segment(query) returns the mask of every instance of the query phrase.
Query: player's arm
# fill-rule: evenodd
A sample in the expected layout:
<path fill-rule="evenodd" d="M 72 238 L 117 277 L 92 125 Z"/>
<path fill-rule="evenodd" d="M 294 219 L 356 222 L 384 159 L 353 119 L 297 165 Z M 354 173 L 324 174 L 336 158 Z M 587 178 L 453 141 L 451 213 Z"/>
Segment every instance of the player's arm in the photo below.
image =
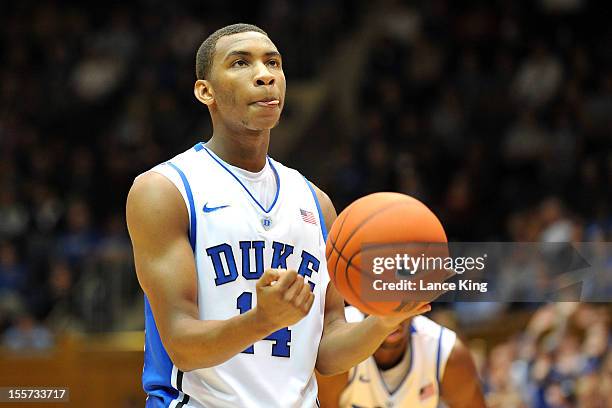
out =
<path fill-rule="evenodd" d="M 441 397 L 450 408 L 482 408 L 486 407 L 475 365 L 470 352 L 466 346 L 458 339 L 457 339 L 448 359 L 441 384 Z"/>
<path fill-rule="evenodd" d="M 334 376 L 323 376 L 316 372 L 318 388 L 318 397 L 321 408 L 338 408 L 339 404 L 340 396 L 347 385 L 348 381 L 348 371 Z"/>
<path fill-rule="evenodd" d="M 347 323 L 344 314 L 344 301 L 331 281 L 326 292 L 323 335 L 321 339 L 316 363 L 316 367 L 320 374 L 328 376 L 345 372 L 373 354 L 388 335 L 395 330 L 402 321 L 414 315 L 428 311 L 430 307 L 424 303 L 409 311 L 403 317 L 388 317 L 382 318 L 374 316 L 369 316 L 360 323 Z M 322 190 L 315 188 L 328 232 L 337 216 L 334 206 L 328 196 Z"/>
<path fill-rule="evenodd" d="M 302 296 L 301 300 L 310 298 L 301 292 L 302 286 L 310 287 L 292 273 L 283 274 L 275 270 L 267 270 L 257 283 L 258 306 L 245 313 L 223 321 L 199 320 L 197 301 L 197 285 L 194 255 L 187 236 L 189 219 L 187 209 L 180 193 L 170 181 L 158 173 L 150 172 L 138 178 L 129 192 L 126 209 L 127 224 L 133 246 L 135 266 L 139 282 L 148 298 L 162 342 L 172 361 L 182 371 L 214 366 L 224 362 L 257 341 L 285 326 L 287 322 L 303 316 L 311 307 L 303 302 L 297 307 L 287 307 L 282 297 L 291 293 L 293 301 Z M 274 308 L 283 308 L 281 313 Z"/>

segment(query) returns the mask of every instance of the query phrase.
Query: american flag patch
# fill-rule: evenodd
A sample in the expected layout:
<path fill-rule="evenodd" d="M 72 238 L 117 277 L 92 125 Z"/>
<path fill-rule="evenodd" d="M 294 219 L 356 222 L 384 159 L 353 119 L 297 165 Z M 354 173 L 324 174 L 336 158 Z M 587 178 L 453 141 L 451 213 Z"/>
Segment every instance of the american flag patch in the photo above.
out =
<path fill-rule="evenodd" d="M 419 395 L 419 401 L 423 401 L 433 396 L 434 394 L 434 387 L 433 383 L 429 383 L 429 384 L 420 388 Z"/>
<path fill-rule="evenodd" d="M 317 222 L 315 217 L 313 213 L 312 212 L 301 209 L 300 210 L 300 214 L 303 221 L 309 223 L 316 225 L 317 225 Z"/>

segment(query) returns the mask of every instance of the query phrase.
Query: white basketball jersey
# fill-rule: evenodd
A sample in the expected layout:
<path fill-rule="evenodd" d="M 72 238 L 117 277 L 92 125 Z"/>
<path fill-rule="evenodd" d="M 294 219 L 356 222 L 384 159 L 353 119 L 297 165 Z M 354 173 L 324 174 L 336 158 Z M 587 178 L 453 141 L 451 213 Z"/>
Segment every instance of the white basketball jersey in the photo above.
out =
<path fill-rule="evenodd" d="M 349 371 L 349 383 L 340 396 L 340 408 L 434 408 L 438 407 L 439 401 L 440 382 L 444 373 L 445 366 L 456 339 L 456 334 L 452 331 L 443 327 L 423 316 L 417 316 L 412 319 L 411 327 L 410 362 L 402 380 L 396 389 L 390 389 L 384 381 L 382 374 L 372 356 Z"/>
<path fill-rule="evenodd" d="M 167 177 L 181 193 L 189 210 L 190 224 L 189 234 L 196 260 L 199 318 L 203 320 L 226 320 L 256 306 L 256 282 L 266 268 L 294 268 L 310 284 L 315 295 L 315 301 L 308 315 L 295 325 L 278 331 L 218 366 L 181 373 L 171 362 L 161 344 L 147 301 L 145 307 L 147 336 L 143 382 L 149 400 L 156 400 L 149 406 L 234 408 L 239 407 L 288 407 L 318 407 L 316 379 L 313 373 L 322 331 L 325 295 L 329 279 L 325 258 L 325 226 L 315 192 L 309 182 L 298 172 L 271 159 L 267 159 L 277 178 L 276 197 L 268 209 L 260 204 L 227 165 L 201 144 L 152 169 Z"/>

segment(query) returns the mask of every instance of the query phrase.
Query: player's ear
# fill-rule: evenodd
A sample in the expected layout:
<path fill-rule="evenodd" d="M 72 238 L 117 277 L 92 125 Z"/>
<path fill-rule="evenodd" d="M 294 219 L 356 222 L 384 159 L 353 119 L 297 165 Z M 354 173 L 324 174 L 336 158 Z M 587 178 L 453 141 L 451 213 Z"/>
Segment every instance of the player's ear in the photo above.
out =
<path fill-rule="evenodd" d="M 205 105 L 210 106 L 214 101 L 214 92 L 212 88 L 211 83 L 207 80 L 197 80 L 194 85 L 194 94 L 197 99 Z"/>

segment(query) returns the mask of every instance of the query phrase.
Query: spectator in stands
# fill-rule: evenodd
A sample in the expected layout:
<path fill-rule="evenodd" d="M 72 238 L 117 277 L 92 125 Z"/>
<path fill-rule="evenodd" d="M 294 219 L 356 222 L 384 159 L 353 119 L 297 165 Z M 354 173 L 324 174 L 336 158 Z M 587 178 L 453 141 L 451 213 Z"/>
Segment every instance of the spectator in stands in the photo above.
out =
<path fill-rule="evenodd" d="M 7 329 L 3 337 L 3 345 L 13 351 L 40 351 L 50 348 L 53 344 L 53 338 L 49 330 L 37 321 L 28 313 L 22 313 L 15 318 L 15 323 Z"/>

